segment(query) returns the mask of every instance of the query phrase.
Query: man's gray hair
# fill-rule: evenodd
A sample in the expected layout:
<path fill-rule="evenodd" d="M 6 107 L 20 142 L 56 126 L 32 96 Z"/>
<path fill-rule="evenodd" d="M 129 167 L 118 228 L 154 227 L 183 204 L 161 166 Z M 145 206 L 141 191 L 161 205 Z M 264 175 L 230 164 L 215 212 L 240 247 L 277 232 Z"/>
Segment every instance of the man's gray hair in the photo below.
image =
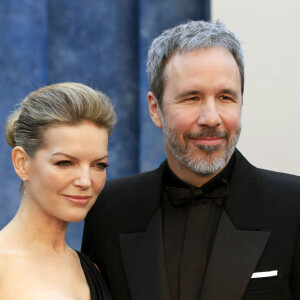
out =
<path fill-rule="evenodd" d="M 173 28 L 166 30 L 153 41 L 148 52 L 147 67 L 147 71 L 150 89 L 154 94 L 161 106 L 163 96 L 165 81 L 165 76 L 164 71 L 167 63 L 174 52 L 177 51 L 180 53 L 194 50 L 198 48 L 203 48 L 222 47 L 228 50 L 233 56 L 238 66 L 241 80 L 241 88 L 242 94 L 244 89 L 244 65 L 243 52 L 238 37 L 232 32 L 227 29 L 224 24 L 218 21 L 217 22 L 199 21 L 189 21 Z"/>

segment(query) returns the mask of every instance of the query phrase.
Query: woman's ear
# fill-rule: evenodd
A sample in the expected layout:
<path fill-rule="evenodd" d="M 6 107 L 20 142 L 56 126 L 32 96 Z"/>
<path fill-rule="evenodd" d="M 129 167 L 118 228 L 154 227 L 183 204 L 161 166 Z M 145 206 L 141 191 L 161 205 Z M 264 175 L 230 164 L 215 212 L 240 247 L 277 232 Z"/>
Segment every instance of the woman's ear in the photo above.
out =
<path fill-rule="evenodd" d="M 157 99 L 153 93 L 153 92 L 149 91 L 147 96 L 148 102 L 148 107 L 150 116 L 153 122 L 157 127 L 162 128 L 162 119 L 160 107 Z"/>
<path fill-rule="evenodd" d="M 28 180 L 28 171 L 29 157 L 24 148 L 20 147 L 21 146 L 17 146 L 13 148 L 12 153 L 12 160 L 14 168 L 16 173 L 20 178 L 22 180 Z"/>

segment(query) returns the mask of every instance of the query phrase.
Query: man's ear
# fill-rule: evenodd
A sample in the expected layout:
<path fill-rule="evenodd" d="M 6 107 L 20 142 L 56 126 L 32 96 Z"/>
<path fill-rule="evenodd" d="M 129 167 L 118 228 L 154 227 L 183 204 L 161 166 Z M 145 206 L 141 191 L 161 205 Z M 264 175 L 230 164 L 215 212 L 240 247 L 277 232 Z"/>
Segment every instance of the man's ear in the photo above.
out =
<path fill-rule="evenodd" d="M 162 113 L 157 99 L 153 93 L 153 92 L 149 91 L 147 96 L 149 112 L 151 118 L 153 122 L 157 127 L 162 128 Z"/>
<path fill-rule="evenodd" d="M 22 181 L 25 177 L 26 180 L 30 179 L 28 177 L 28 171 L 29 157 L 24 148 L 20 147 L 21 146 L 17 146 L 13 148 L 12 153 L 12 160 L 14 168 L 16 173 L 20 178 Z"/>

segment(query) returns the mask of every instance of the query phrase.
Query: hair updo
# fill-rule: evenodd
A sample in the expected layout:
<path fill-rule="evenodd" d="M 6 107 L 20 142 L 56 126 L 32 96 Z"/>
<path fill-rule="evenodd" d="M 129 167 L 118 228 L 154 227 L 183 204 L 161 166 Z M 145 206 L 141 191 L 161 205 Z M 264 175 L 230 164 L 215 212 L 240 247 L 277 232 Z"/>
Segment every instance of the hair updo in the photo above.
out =
<path fill-rule="evenodd" d="M 43 132 L 48 126 L 61 123 L 70 124 L 76 124 L 83 120 L 89 120 L 101 127 L 105 127 L 110 135 L 116 122 L 116 116 L 114 108 L 109 98 L 103 93 L 93 89 L 83 84 L 71 82 L 66 82 L 43 87 L 29 94 L 25 99 L 21 101 L 16 110 L 8 117 L 6 127 L 5 135 L 7 143 L 12 147 L 19 146 L 23 147 L 28 154 L 33 157 L 36 152 L 44 145 Z"/>

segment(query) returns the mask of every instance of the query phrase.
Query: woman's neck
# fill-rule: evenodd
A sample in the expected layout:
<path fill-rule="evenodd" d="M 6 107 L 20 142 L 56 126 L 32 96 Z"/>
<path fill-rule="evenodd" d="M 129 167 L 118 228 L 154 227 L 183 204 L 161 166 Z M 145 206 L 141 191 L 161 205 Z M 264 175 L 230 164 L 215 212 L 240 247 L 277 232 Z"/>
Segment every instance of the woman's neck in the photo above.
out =
<path fill-rule="evenodd" d="M 65 241 L 65 239 L 68 222 L 62 221 L 52 216 L 45 214 L 40 208 L 30 204 L 23 200 L 16 215 L 10 223 L 3 230 L 7 232 L 15 244 L 28 249 L 33 249 L 41 251 L 46 251 L 58 253 L 59 252 L 64 252 L 68 247 Z"/>

